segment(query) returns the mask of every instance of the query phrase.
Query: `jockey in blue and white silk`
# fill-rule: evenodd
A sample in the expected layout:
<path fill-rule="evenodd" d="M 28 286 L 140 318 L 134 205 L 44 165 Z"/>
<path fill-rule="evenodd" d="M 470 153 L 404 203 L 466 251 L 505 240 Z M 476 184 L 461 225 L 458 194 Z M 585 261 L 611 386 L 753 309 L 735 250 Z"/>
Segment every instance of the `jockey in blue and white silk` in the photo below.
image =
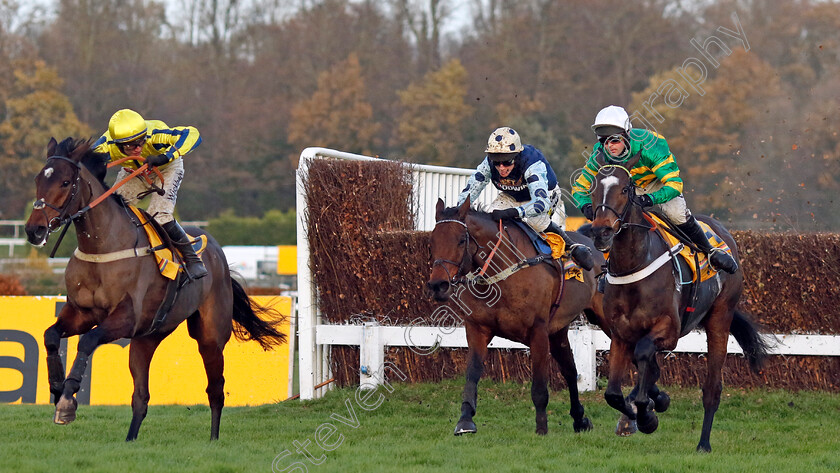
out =
<path fill-rule="evenodd" d="M 521 151 L 514 159 L 514 167 L 506 177 L 502 177 L 498 169 L 488 155 L 479 165 L 458 197 L 458 205 L 462 204 L 468 196 L 473 203 L 488 183 L 491 183 L 501 192 L 490 206 L 490 210 L 515 208 L 522 219 L 537 232 L 545 231 L 553 219 L 561 228 L 565 228 L 565 208 L 559 197 L 556 175 L 540 150 L 530 145 L 523 145 Z"/>

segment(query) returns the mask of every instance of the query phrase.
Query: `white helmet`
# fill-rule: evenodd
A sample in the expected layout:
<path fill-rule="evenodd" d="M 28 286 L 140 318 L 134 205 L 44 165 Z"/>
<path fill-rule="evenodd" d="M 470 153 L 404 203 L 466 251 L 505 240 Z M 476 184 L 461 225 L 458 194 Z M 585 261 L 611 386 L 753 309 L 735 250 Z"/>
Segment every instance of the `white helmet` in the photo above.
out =
<path fill-rule="evenodd" d="M 487 153 L 517 153 L 523 150 L 523 148 L 520 137 L 516 131 L 509 127 L 499 127 L 489 136 L 487 147 L 485 151 Z"/>
<path fill-rule="evenodd" d="M 628 114 L 624 108 L 615 105 L 611 105 L 599 111 L 591 128 L 595 134 L 601 136 L 608 136 L 620 133 L 627 133 L 632 128 Z"/>

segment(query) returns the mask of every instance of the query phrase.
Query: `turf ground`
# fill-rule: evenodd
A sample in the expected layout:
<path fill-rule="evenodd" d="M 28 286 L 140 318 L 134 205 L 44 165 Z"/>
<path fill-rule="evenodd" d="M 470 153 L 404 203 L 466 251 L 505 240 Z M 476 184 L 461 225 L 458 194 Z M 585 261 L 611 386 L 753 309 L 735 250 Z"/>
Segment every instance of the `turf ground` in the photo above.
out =
<path fill-rule="evenodd" d="M 703 417 L 699 389 L 667 389 L 673 398 L 670 410 L 661 414 L 659 431 L 620 439 L 613 434 L 617 414 L 603 402 L 603 392 L 585 393 L 582 398 L 595 430 L 577 435 L 572 431 L 566 392 L 553 392 L 549 407 L 549 435 L 535 436 L 529 385 L 479 383 L 478 434 L 458 437 L 451 435 L 459 413 L 461 380 L 450 380 L 439 384 L 393 385 L 393 392 L 381 387 L 365 400 L 352 388 L 331 391 L 324 399 L 304 402 L 296 401 L 253 407 L 225 408 L 218 442 L 209 442 L 209 409 L 205 406 L 151 406 L 137 442 L 123 442 L 131 416 L 129 407 L 79 407 L 77 421 L 64 427 L 52 424 L 52 406 L 0 405 L 0 472 L 68 471 L 93 472 L 293 472 L 450 472 L 565 471 L 598 472 L 840 472 L 840 394 L 828 393 L 725 389 L 712 433 L 712 454 L 695 453 Z"/>

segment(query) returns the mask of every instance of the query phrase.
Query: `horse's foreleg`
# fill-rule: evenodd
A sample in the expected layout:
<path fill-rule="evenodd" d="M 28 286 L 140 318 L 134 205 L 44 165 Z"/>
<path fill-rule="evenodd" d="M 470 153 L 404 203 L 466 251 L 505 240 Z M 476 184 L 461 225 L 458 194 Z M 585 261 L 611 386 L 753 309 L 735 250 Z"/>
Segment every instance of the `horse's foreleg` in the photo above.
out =
<path fill-rule="evenodd" d="M 132 335 L 133 326 L 130 318 L 124 316 L 124 311 L 115 314 L 113 311 L 106 320 L 80 337 L 77 354 L 71 369 L 63 383 L 62 392 L 56 406 L 54 422 L 58 424 L 65 424 L 74 421 L 77 405 L 75 395 L 80 389 L 83 376 L 93 351 L 100 345 L 111 342 L 120 338 Z M 126 299 L 117 306 L 118 310 L 126 304 L 130 305 L 130 301 Z"/>
<path fill-rule="evenodd" d="M 64 366 L 59 353 L 60 345 L 63 332 L 60 320 L 45 330 L 44 337 L 44 343 L 47 355 L 46 360 L 48 372 L 49 389 L 52 395 L 52 403 L 57 403 L 62 393 L 65 376 Z"/>
<path fill-rule="evenodd" d="M 616 435 L 625 436 L 635 433 L 636 429 L 636 417 L 635 406 L 629 403 L 622 394 L 622 383 L 627 373 L 631 361 L 630 350 L 627 343 L 619 339 L 614 335 L 611 340 L 609 367 L 609 377 L 607 386 L 604 397 L 608 404 L 622 414 L 616 427 Z"/>
<path fill-rule="evenodd" d="M 554 334 L 549 337 L 550 349 L 553 356 L 558 363 L 561 373 L 565 380 L 569 390 L 570 406 L 570 414 L 573 419 L 573 427 L 575 432 L 587 431 L 592 429 L 591 421 L 585 416 L 584 408 L 579 399 L 579 394 L 577 384 L 578 375 L 573 355 L 568 339 L 568 329 L 566 328 Z"/>
<path fill-rule="evenodd" d="M 536 433 L 539 435 L 545 435 L 548 429 L 547 424 L 547 416 L 546 409 L 548 404 L 549 396 L 547 385 L 549 353 L 549 344 L 548 335 L 543 323 L 532 328 L 532 334 L 529 345 L 530 351 L 532 371 L 532 383 L 531 394 L 536 413 Z"/>
<path fill-rule="evenodd" d="M 638 370 L 636 397 L 633 401 L 636 407 L 638 429 L 644 433 L 652 433 L 658 428 L 658 418 L 653 411 L 654 403 L 649 394 L 659 377 L 660 371 L 655 357 L 656 349 L 652 336 L 648 335 L 638 341 L 634 351 L 634 355 Z"/>
<path fill-rule="evenodd" d="M 156 338 L 139 338 L 131 340 L 129 351 L 129 366 L 134 384 L 134 390 L 131 401 L 132 413 L 132 418 L 126 440 L 131 442 L 137 438 L 141 424 L 147 413 L 150 396 L 148 385 L 149 379 L 149 368 L 152 357 L 161 340 Z"/>
<path fill-rule="evenodd" d="M 461 415 L 455 429 L 454 433 L 456 436 L 466 433 L 474 433 L 478 430 L 472 419 L 476 412 L 477 394 L 477 385 L 484 369 L 484 361 L 488 351 L 487 346 L 491 338 L 489 334 L 485 334 L 469 324 L 467 324 L 466 330 L 469 349 L 468 356 L 468 363 L 466 373 L 466 380 L 462 398 Z"/>

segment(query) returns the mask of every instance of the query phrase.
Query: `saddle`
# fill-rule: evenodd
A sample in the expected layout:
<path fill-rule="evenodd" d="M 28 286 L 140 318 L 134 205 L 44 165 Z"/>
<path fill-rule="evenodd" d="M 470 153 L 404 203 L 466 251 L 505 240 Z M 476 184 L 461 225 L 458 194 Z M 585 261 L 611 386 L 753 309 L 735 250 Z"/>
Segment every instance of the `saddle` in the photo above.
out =
<path fill-rule="evenodd" d="M 549 256 L 553 259 L 559 260 L 562 265 L 565 278 L 567 280 L 574 278 L 580 282 L 584 282 L 582 267 L 578 266 L 566 251 L 564 239 L 559 235 L 551 232 L 538 233 L 526 223 L 520 220 L 514 220 L 517 224 L 527 235 L 534 246 L 538 254 Z"/>
<path fill-rule="evenodd" d="M 677 230 L 672 227 L 666 220 L 654 213 L 649 213 L 648 216 L 655 229 L 671 247 L 681 243 L 685 244 L 679 255 L 689 267 L 692 273 L 691 281 L 697 281 L 699 272 L 699 281 L 703 282 L 714 277 L 719 272 L 710 263 L 708 258 L 704 253 L 695 251 L 690 247 L 691 241 Z M 725 242 L 713 231 L 709 225 L 704 222 L 698 221 L 712 247 L 720 249 L 731 255 L 731 250 Z"/>
<path fill-rule="evenodd" d="M 161 226 L 144 211 L 134 206 L 129 206 L 149 238 L 151 249 L 155 256 L 160 273 L 165 277 L 171 280 L 175 280 L 181 272 L 186 274 L 180 253 L 178 253 L 168 236 Z M 193 243 L 191 244 L 197 255 L 199 255 L 207 248 L 207 240 L 206 235 L 200 235 L 197 237 L 188 234 Z M 175 258 L 176 253 L 179 256 Z"/>
<path fill-rule="evenodd" d="M 177 297 L 179 291 L 189 280 L 180 255 L 175 248 L 166 232 L 148 213 L 130 204 L 129 207 L 148 236 L 151 247 L 149 251 L 154 253 L 161 275 L 170 280 L 167 284 L 165 296 L 157 310 L 151 326 L 143 335 L 148 335 L 158 330 L 164 323 Z M 193 247 L 197 254 L 203 253 L 207 246 L 207 235 L 200 235 L 196 237 L 188 235 L 193 242 Z M 173 256 L 178 253 L 177 261 Z"/>

